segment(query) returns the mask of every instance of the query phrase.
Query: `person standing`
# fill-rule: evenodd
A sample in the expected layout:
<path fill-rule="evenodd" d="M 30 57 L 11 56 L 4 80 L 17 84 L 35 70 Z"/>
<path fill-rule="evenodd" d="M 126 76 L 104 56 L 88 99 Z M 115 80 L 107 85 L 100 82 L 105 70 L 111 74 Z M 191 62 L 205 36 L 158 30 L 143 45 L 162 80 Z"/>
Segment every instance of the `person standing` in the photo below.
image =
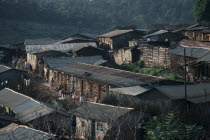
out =
<path fill-rule="evenodd" d="M 52 78 L 50 82 L 50 86 L 53 91 L 54 88 L 54 79 Z"/>
<path fill-rule="evenodd" d="M 83 95 L 81 95 L 79 100 L 80 104 L 83 104 L 84 103 L 84 99 Z"/>

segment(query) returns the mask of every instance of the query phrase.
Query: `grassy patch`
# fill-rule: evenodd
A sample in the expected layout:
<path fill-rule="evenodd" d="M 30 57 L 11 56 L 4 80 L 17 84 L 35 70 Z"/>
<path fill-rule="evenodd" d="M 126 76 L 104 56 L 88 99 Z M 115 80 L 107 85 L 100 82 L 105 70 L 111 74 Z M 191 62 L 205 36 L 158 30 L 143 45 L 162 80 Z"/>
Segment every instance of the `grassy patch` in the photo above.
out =
<path fill-rule="evenodd" d="M 180 80 L 179 77 L 178 71 L 177 73 L 175 70 L 170 70 L 159 68 L 146 68 L 144 67 L 144 63 L 141 61 L 137 61 L 139 62 L 136 62 L 132 64 L 127 65 L 123 65 L 121 68 L 124 70 L 130 71 L 138 73 L 147 74 L 145 75 L 159 76 L 167 79 L 174 80 Z"/>

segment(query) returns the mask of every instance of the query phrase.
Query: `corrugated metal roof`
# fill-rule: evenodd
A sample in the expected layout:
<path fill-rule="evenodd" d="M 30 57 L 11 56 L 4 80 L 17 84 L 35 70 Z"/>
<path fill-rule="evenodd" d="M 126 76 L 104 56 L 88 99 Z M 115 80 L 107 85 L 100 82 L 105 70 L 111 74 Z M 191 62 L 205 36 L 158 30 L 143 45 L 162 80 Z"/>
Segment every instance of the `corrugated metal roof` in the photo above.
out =
<path fill-rule="evenodd" d="M 197 62 L 205 62 L 210 63 L 210 50 L 209 52 L 199 59 L 198 58 Z"/>
<path fill-rule="evenodd" d="M 157 35 L 169 32 L 166 30 L 160 30 L 151 34 L 149 34 L 143 37 L 148 37 Z"/>
<path fill-rule="evenodd" d="M 63 44 L 66 43 L 77 41 L 90 42 L 97 42 L 95 40 L 91 39 L 87 39 L 75 37 L 71 37 L 67 38 L 63 40 L 62 39 L 59 43 Z"/>
<path fill-rule="evenodd" d="M 12 49 L 16 49 L 17 48 L 9 44 L 5 44 L 5 45 L 0 44 L 0 48 Z"/>
<path fill-rule="evenodd" d="M 104 64 L 106 61 L 107 60 L 104 60 L 102 56 L 88 56 L 86 57 L 50 57 L 44 58 L 44 60 L 45 64 L 49 66 L 50 68 L 54 68 L 64 66 L 66 65 L 81 62 L 79 63 L 93 64 L 97 64 L 95 65 L 99 64 L 99 66 L 102 62 L 100 61 L 103 61 Z"/>
<path fill-rule="evenodd" d="M 13 69 L 4 65 L 0 65 L 0 73 L 7 71 Z"/>
<path fill-rule="evenodd" d="M 3 140 L 33 140 L 31 139 L 36 140 L 46 140 L 53 139 L 54 137 L 54 136 L 42 131 L 37 130 L 26 126 L 15 124 L 13 123 L 5 127 L 0 129 L 0 139 Z"/>
<path fill-rule="evenodd" d="M 78 108 L 74 111 L 69 112 L 69 114 L 72 114 L 78 117 L 79 117 L 92 120 L 93 119 L 98 120 L 96 121 L 109 122 L 115 121 L 118 117 L 122 116 L 131 111 L 135 109 L 131 108 L 129 108 L 114 106 L 102 104 L 94 103 L 86 103 Z"/>
<path fill-rule="evenodd" d="M 97 36 L 99 35 L 87 33 L 79 33 L 74 35 L 70 36 L 72 37 L 75 37 L 79 35 L 86 37 L 84 38 L 97 39 Z"/>
<path fill-rule="evenodd" d="M 7 88 L 6 88 L 0 91 L 0 104 L 7 107 L 11 108 L 16 114 L 16 118 L 23 122 L 28 122 L 40 117 L 43 116 L 47 115 L 53 112 L 58 112 L 64 114 L 66 114 L 54 109 L 56 108 L 46 103 L 36 100 L 32 98 L 19 93 Z"/>
<path fill-rule="evenodd" d="M 101 35 L 98 37 L 104 37 L 107 38 L 105 37 L 109 38 L 121 35 L 127 33 L 134 31 L 135 30 L 129 29 L 131 30 L 115 30 Z"/>
<path fill-rule="evenodd" d="M 205 33 L 210 34 L 210 28 L 202 31 L 200 32 Z"/>
<path fill-rule="evenodd" d="M 82 48 L 90 46 L 97 47 L 97 44 L 93 42 L 89 42 L 87 43 L 77 43 L 63 44 L 59 44 L 43 45 L 26 45 L 26 52 L 30 52 L 31 51 L 44 49 L 45 50 L 52 50 L 64 52 L 68 52 L 73 50 L 77 48 Z"/>
<path fill-rule="evenodd" d="M 198 27 L 189 28 L 185 30 L 192 31 L 200 31 L 209 29 L 209 27 L 201 26 L 196 26 Z"/>
<path fill-rule="evenodd" d="M 119 88 L 114 88 L 109 90 L 112 92 L 122 94 L 134 96 L 136 96 L 150 90 L 150 88 L 146 88 L 139 86 L 133 86 L 135 87 L 131 87 Z"/>
<path fill-rule="evenodd" d="M 26 39 L 24 43 L 26 45 L 46 45 L 53 44 L 58 42 L 60 41 L 55 39 L 49 38 L 41 38 L 37 39 Z"/>
<path fill-rule="evenodd" d="M 57 52 L 62 53 L 62 52 L 54 50 L 48 50 L 43 49 L 39 50 L 34 50 L 27 53 L 34 54 L 36 54 L 48 52 Z"/>
<path fill-rule="evenodd" d="M 170 52 L 170 53 L 182 56 L 184 56 L 184 47 L 185 49 L 187 58 L 188 57 L 196 58 L 200 58 L 202 57 L 209 52 L 209 49 L 199 48 L 195 48 L 185 47 L 179 46 L 175 48 L 168 51 Z"/>
<path fill-rule="evenodd" d="M 143 74 L 130 72 L 117 69 L 110 68 L 106 67 L 92 65 L 79 63 L 75 63 L 77 64 L 72 64 L 61 67 L 55 68 L 54 70 L 70 74 L 80 77 L 84 77 L 85 73 L 89 73 L 89 76 L 85 78 L 109 84 L 111 84 L 124 87 L 128 87 L 142 85 L 150 84 L 155 83 L 166 80 L 166 79 L 153 76 L 145 75 Z"/>
<path fill-rule="evenodd" d="M 206 91 L 207 96 L 209 96 L 210 96 L 210 83 L 201 83 L 203 84 L 193 85 L 187 85 L 187 100 L 192 101 L 194 103 L 201 103 L 206 101 L 202 99 L 206 98 L 205 97 L 205 95 L 204 88 Z M 185 90 L 184 85 L 177 85 L 175 86 L 159 86 L 155 87 L 155 88 L 163 93 L 171 99 L 185 99 Z M 210 98 L 208 97 L 208 101 L 210 101 Z"/>

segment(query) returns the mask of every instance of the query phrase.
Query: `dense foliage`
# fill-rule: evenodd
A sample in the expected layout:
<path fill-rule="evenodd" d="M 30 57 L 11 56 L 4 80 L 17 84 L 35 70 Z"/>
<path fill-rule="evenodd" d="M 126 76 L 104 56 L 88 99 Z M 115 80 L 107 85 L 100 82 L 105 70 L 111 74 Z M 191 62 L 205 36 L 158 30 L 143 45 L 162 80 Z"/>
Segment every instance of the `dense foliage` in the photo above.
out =
<path fill-rule="evenodd" d="M 147 135 L 146 139 L 149 140 L 198 140 L 200 135 L 201 135 L 202 131 L 203 128 L 196 125 L 188 125 L 180 121 L 178 116 L 177 115 L 173 113 L 168 113 L 170 114 L 156 118 L 150 122 L 147 122 L 145 126 L 144 126 L 146 130 Z"/>
<path fill-rule="evenodd" d="M 194 13 L 195 21 L 198 22 L 210 22 L 210 0 L 196 0 L 194 7 Z"/>
<path fill-rule="evenodd" d="M 142 28 L 149 24 L 158 24 L 167 23 L 171 24 L 186 23 L 193 23 L 193 6 L 194 0 L 130 0 L 0 0 L 0 24 L 6 19 L 13 20 L 18 20 L 22 22 L 28 22 L 28 21 L 41 24 L 58 24 L 61 26 L 67 26 L 74 28 L 70 30 L 65 30 L 72 34 L 76 32 L 85 32 L 102 33 L 108 30 L 110 30 L 118 26 L 136 25 L 138 28 Z M 38 36 L 36 32 L 29 32 L 29 34 L 36 35 Z M 19 30 L 19 27 L 12 27 L 18 30 Z M 28 27 L 26 31 L 31 30 Z M 2 32 L 7 33 L 4 29 Z M 24 23 L 20 25 L 24 27 Z M 13 33 L 16 34 L 21 31 Z M 45 30 L 45 25 L 43 27 Z M 42 27 L 39 29 L 42 30 Z"/>
<path fill-rule="evenodd" d="M 62 23 L 71 24 L 83 27 L 83 26 L 90 27 L 106 28 L 108 26 L 124 25 L 131 24 L 135 24 L 141 26 L 147 24 L 156 23 L 188 23 L 193 21 L 193 12 L 192 12 L 194 0 L 162 0 L 158 1 L 154 0 L 55 0 L 8 0 L 1 0 L 0 7 L 0 16 L 6 18 L 12 18 L 39 21 L 44 21 L 57 22 Z"/>

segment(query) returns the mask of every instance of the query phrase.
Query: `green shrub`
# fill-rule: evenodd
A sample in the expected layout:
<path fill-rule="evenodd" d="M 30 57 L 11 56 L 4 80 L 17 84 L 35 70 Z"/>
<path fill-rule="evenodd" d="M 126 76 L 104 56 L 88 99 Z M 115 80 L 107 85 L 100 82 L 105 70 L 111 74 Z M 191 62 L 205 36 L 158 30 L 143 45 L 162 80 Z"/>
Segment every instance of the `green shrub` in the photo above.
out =
<path fill-rule="evenodd" d="M 159 118 L 154 117 L 152 121 L 144 123 L 144 127 L 146 131 L 146 139 L 149 140 L 197 140 L 203 131 L 203 128 L 199 126 L 195 125 L 188 125 L 180 121 L 178 116 L 174 113 L 168 113 L 167 115 L 158 117 Z"/>
<path fill-rule="evenodd" d="M 156 76 L 160 77 L 159 76 L 167 79 L 174 80 L 179 80 L 179 76 L 178 72 L 177 72 L 173 70 L 166 70 L 159 68 L 144 68 L 144 63 L 143 61 L 139 61 L 132 64 L 128 65 L 124 65 L 123 64 L 122 69 L 129 71 L 140 73 L 148 75 Z"/>

